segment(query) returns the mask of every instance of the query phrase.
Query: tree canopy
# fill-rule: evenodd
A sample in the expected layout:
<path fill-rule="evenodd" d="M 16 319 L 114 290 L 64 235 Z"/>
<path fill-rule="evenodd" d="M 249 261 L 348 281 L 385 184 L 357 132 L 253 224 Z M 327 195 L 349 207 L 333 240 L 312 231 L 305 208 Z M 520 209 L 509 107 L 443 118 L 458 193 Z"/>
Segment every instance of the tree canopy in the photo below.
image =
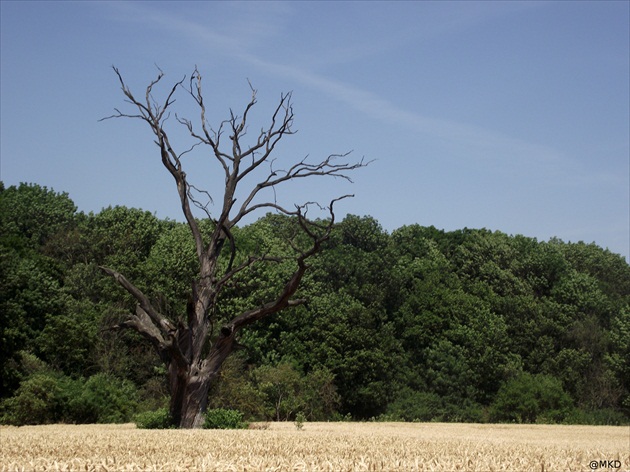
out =
<path fill-rule="evenodd" d="M 210 406 L 239 409 L 251 420 L 293 420 L 299 412 L 309 419 L 332 420 L 345 418 L 438 421 L 560 422 L 614 424 L 628 423 L 630 416 L 630 268 L 623 258 L 593 244 L 546 241 L 482 229 L 465 229 L 449 232 L 413 224 L 387 233 L 373 217 L 349 215 L 333 227 L 322 254 L 315 255 L 296 295 L 306 301 L 241 330 L 235 354 L 229 359 L 211 396 Z M 93 214 L 80 213 L 68 196 L 32 183 L 0 189 L 0 304 L 2 391 L 0 414 L 3 423 L 90 422 L 129 421 L 135 413 L 168 406 L 165 366 L 135 332 L 108 329 L 123 321 L 136 300 L 122 296 L 114 281 L 100 273 L 98 266 L 115 264 L 134 276 L 135 283 L 165 315 L 180 313 L 187 305 L 187 280 L 196 268 L 195 242 L 184 223 L 160 219 L 142 210 L 114 206 Z M 294 268 L 287 261 L 256 267 L 227 287 L 218 307 L 219 319 L 226 319 L 270 298 Z M 233 227 L 232 235 L 243 248 L 269 248 L 275 257 L 294 254 L 286 236 L 294 223 L 291 216 L 271 213 L 250 224 Z"/>

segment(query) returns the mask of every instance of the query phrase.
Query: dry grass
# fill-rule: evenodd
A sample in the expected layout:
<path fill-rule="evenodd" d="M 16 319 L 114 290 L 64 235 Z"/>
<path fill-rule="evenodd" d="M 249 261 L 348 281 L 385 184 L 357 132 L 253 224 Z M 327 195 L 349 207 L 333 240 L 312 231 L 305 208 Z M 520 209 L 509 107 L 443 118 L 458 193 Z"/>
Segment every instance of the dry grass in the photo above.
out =
<path fill-rule="evenodd" d="M 630 470 L 630 427 L 557 426 L 535 425 L 528 426 L 506 425 L 370 423 L 306 423 L 303 431 L 297 431 L 293 423 L 271 423 L 268 428 L 231 431 L 209 430 L 184 431 L 168 430 L 137 430 L 134 425 L 57 425 L 26 427 L 0 427 L 0 471 L 26 470 L 155 471 L 395 471 L 457 470 L 476 471 L 504 470 L 515 471 L 588 471 L 590 461 L 619 461 L 620 468 L 606 468 L 602 470 Z"/>

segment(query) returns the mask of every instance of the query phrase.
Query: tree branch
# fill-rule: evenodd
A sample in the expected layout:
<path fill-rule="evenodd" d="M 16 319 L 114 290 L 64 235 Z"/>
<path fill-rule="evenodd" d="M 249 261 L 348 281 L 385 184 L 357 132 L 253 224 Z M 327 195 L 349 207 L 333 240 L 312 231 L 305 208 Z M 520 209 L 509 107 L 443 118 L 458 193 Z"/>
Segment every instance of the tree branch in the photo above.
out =
<path fill-rule="evenodd" d="M 300 253 L 296 260 L 298 266 L 278 297 L 274 300 L 254 309 L 245 312 L 231 320 L 222 330 L 223 334 L 233 333 L 250 324 L 269 315 L 277 312 L 285 308 L 297 306 L 306 302 L 306 299 L 291 299 L 298 289 L 302 278 L 308 267 L 305 261 L 320 251 L 322 245 L 329 237 L 335 223 L 334 204 L 343 199 L 351 197 L 353 195 L 346 195 L 332 200 L 328 208 L 330 219 L 326 225 L 319 225 L 307 219 L 305 215 L 308 210 L 308 204 L 297 207 L 295 212 L 286 213 L 296 216 L 301 227 L 312 240 L 312 244 L 309 249 Z M 311 231 L 312 226 L 322 230 L 321 234 Z"/>
<path fill-rule="evenodd" d="M 147 313 L 140 305 L 136 305 L 136 315 L 130 314 L 126 320 L 117 325 L 112 327 L 112 329 L 118 329 L 125 328 L 132 329 L 150 341 L 156 350 L 162 361 L 167 362 L 173 359 L 180 368 L 185 368 L 190 364 L 181 351 L 177 339 L 176 332 L 169 333 L 166 341 Z"/>
<path fill-rule="evenodd" d="M 308 164 L 305 159 L 294 165 L 288 171 L 280 170 L 271 172 L 264 181 L 258 183 L 252 190 L 241 206 L 237 214 L 230 222 L 231 225 L 236 224 L 245 216 L 261 208 L 274 208 L 286 214 L 293 214 L 280 207 L 275 203 L 264 203 L 250 206 L 254 199 L 262 189 L 269 188 L 294 179 L 318 176 L 326 176 L 339 177 L 352 182 L 346 172 L 367 166 L 370 162 L 365 163 L 363 159 L 357 163 L 352 164 L 348 163 L 334 164 L 331 162 L 338 157 L 347 157 L 351 152 L 343 154 L 335 154 L 331 155 L 325 160 L 317 164 Z"/>
<path fill-rule="evenodd" d="M 282 258 L 266 256 L 256 256 L 250 255 L 247 260 L 242 263 L 236 267 L 232 268 L 228 267 L 228 269 L 221 279 L 216 282 L 217 291 L 219 290 L 236 275 L 240 272 L 246 269 L 254 264 L 258 262 L 273 262 L 280 263 L 284 260 Z"/>
<path fill-rule="evenodd" d="M 100 266 L 99 268 L 105 273 L 110 276 L 138 301 L 139 307 L 149 318 L 152 321 L 154 329 L 158 329 L 163 335 L 168 335 L 176 330 L 175 326 L 165 317 L 158 312 L 152 305 L 147 297 L 121 274 L 113 270 L 106 267 Z"/>
<path fill-rule="evenodd" d="M 144 103 L 138 100 L 133 94 L 125 82 L 119 70 L 113 67 L 121 85 L 122 90 L 128 101 L 140 111 L 139 115 L 122 113 L 116 109 L 117 113 L 102 120 L 117 117 L 140 118 L 149 124 L 156 138 L 156 143 L 160 148 L 162 163 L 172 176 L 176 182 L 182 210 L 193 235 L 200 264 L 203 265 L 204 251 L 203 238 L 191 210 L 189 198 L 189 185 L 186 179 L 186 175 L 181 166 L 181 156 L 191 150 L 192 148 L 179 155 L 173 150 L 164 127 L 164 122 L 168 117 L 167 110 L 175 102 L 174 95 L 179 87 L 184 83 L 186 77 L 175 83 L 161 106 L 154 99 L 152 93 L 154 87 L 163 79 L 164 73 L 158 68 L 159 74 L 145 89 Z"/>

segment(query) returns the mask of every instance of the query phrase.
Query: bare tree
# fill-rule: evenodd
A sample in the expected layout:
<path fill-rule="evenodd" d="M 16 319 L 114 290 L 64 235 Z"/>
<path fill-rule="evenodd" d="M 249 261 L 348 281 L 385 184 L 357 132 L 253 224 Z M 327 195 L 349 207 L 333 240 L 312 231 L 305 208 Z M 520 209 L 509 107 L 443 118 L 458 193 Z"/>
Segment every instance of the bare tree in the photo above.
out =
<path fill-rule="evenodd" d="M 272 189 L 291 181 L 319 176 L 338 177 L 349 180 L 348 172 L 367 165 L 364 161 L 350 163 L 345 161 L 347 154 L 329 156 L 321 162 L 311 163 L 306 158 L 283 170 L 274 170 L 271 156 L 280 140 L 291 133 L 294 117 L 290 93 L 282 95 L 267 127 L 261 129 L 253 144 L 244 145 L 249 113 L 256 103 L 256 91 L 250 85 L 252 96 L 241 117 L 233 113 L 215 130 L 208 124 L 200 74 L 196 67 L 188 81 L 184 78 L 172 86 L 162 102 L 157 101 L 153 92 L 163 77 L 162 70 L 146 88 L 142 97 L 136 97 L 127 85 L 118 69 L 114 67 L 127 102 L 132 105 L 133 113 L 128 113 L 115 109 L 116 113 L 104 119 L 123 117 L 140 119 L 149 125 L 159 149 L 162 163 L 174 179 L 184 217 L 194 240 L 199 269 L 191 288 L 186 314 L 173 321 L 159 311 L 145 294 L 114 268 L 101 267 L 138 301 L 134 314 L 130 314 L 117 328 L 130 328 L 141 334 L 151 342 L 168 368 L 170 395 L 170 412 L 175 424 L 182 428 L 200 427 L 207 405 L 210 386 L 217 378 L 224 361 L 235 348 L 237 335 L 244 327 L 286 308 L 302 304 L 306 300 L 294 296 L 308 267 L 307 260 L 322 250 L 322 244 L 328 239 L 335 220 L 334 203 L 348 195 L 332 200 L 327 208 L 329 216 L 324 220 L 313 220 L 307 217 L 309 203 L 290 209 L 281 206 L 275 198 L 261 201 L 264 189 Z M 232 231 L 244 218 L 259 210 L 270 210 L 292 217 L 309 243 L 307 247 L 289 241 L 294 251 L 294 271 L 274 298 L 259 306 L 255 306 L 224 323 L 214 332 L 218 321 L 215 307 L 222 291 L 234 278 L 253 266 L 279 260 L 264 254 L 251 254 L 246 257 L 236 257 L 237 249 Z M 225 177 L 222 202 L 215 215 L 194 196 L 202 193 L 211 198 L 210 192 L 199 190 L 190 183 L 182 165 L 183 156 L 198 146 L 206 147 L 211 158 Z M 182 151 L 175 151 L 164 127 L 178 92 L 191 96 L 199 113 L 199 125 L 176 115 L 176 120 L 187 129 L 194 145 Z M 197 206 L 212 223 L 213 231 L 205 240 L 192 208 Z M 245 177 L 256 183 L 243 190 Z M 244 199 L 237 203 L 236 188 Z M 226 131 L 230 142 L 224 144 Z M 227 261 L 220 265 L 221 258 Z"/>

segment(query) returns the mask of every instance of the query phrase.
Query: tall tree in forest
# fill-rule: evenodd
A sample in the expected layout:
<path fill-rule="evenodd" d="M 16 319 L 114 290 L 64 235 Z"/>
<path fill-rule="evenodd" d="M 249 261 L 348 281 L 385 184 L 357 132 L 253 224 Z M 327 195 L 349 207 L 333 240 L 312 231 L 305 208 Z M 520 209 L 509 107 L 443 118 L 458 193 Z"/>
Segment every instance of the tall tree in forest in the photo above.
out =
<path fill-rule="evenodd" d="M 307 260 L 322 250 L 322 244 L 328 239 L 335 220 L 333 205 L 350 194 L 333 199 L 326 208 L 328 215 L 326 219 L 313 220 L 307 216 L 310 207 L 320 206 L 311 202 L 289 209 L 279 204 L 275 197 L 277 187 L 296 180 L 320 176 L 339 177 L 349 180 L 348 172 L 367 165 L 363 162 L 346 162 L 347 155 L 332 154 L 320 162 L 312 163 L 305 158 L 284 169 L 275 169 L 272 154 L 281 139 L 294 133 L 292 127 L 294 120 L 291 93 L 282 95 L 267 127 L 262 129 L 251 145 L 245 144 L 249 115 L 256 102 L 256 91 L 250 86 L 252 95 L 241 116 L 233 114 L 215 130 L 208 124 L 200 74 L 196 67 L 188 81 L 184 78 L 172 86 L 161 102 L 153 94 L 163 76 L 162 70 L 149 84 L 141 97 L 136 97 L 127 85 L 118 69 L 114 67 L 127 102 L 132 106 L 133 112 L 116 111 L 110 118 L 123 117 L 140 119 L 149 125 L 159 149 L 162 164 L 174 179 L 183 214 L 194 240 L 199 271 L 192 282 L 186 313 L 178 319 L 170 319 L 158 310 L 147 295 L 114 268 L 102 267 L 103 271 L 114 278 L 137 302 L 135 314 L 130 314 L 116 328 L 131 328 L 149 340 L 167 365 L 171 398 L 170 411 L 174 423 L 182 428 L 201 427 L 211 384 L 217 379 L 223 362 L 238 345 L 236 336 L 242 328 L 286 308 L 303 304 L 305 300 L 294 296 L 308 267 Z M 237 246 L 233 230 L 243 219 L 258 211 L 274 211 L 293 218 L 299 231 L 288 243 L 293 250 L 293 270 L 274 298 L 258 306 L 254 306 L 229 320 L 222 320 L 217 305 L 221 292 L 247 271 L 257 265 L 281 261 L 267 253 L 243 255 Z M 224 178 L 220 208 L 215 215 L 201 199 L 212 201 L 211 192 L 197 189 L 184 172 L 182 158 L 199 146 L 204 147 Z M 178 93 L 184 93 L 192 97 L 199 114 L 199 124 L 177 115 L 176 120 L 186 128 L 194 143 L 185 150 L 176 150 L 165 126 Z M 193 212 L 195 206 L 210 223 L 211 231 L 207 234 Z M 225 143 L 226 131 L 229 142 Z"/>

